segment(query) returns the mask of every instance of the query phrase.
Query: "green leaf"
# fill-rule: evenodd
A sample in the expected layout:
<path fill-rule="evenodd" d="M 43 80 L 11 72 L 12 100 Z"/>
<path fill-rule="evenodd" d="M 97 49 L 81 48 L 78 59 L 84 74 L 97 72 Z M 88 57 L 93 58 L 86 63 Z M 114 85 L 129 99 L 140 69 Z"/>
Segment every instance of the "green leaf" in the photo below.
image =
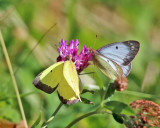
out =
<path fill-rule="evenodd" d="M 93 90 L 83 89 L 82 93 L 81 94 L 87 93 L 90 92 L 88 93 L 94 94 L 94 91 Z"/>
<path fill-rule="evenodd" d="M 42 114 L 41 111 L 37 119 L 31 127 L 32 128 L 36 128 L 40 122 L 41 120 L 41 116 Z"/>
<path fill-rule="evenodd" d="M 106 94 L 104 99 L 108 99 L 110 97 L 114 94 L 115 90 L 113 87 L 113 83 L 110 83 L 107 90 Z"/>
<path fill-rule="evenodd" d="M 156 99 L 160 99 L 160 96 L 158 96 L 146 93 L 141 92 L 131 91 L 126 90 L 123 92 L 118 91 L 115 93 L 124 94 L 140 97 L 147 98 Z"/>
<path fill-rule="evenodd" d="M 123 124 L 124 121 L 123 120 L 122 116 L 118 114 L 114 113 L 113 114 L 112 113 L 113 117 L 118 123 Z"/>
<path fill-rule="evenodd" d="M 92 104 L 94 103 L 89 100 L 85 98 L 81 97 L 82 102 L 86 104 Z"/>
<path fill-rule="evenodd" d="M 106 102 L 104 105 L 104 107 L 110 110 L 114 113 L 119 114 L 123 114 L 127 115 L 134 116 L 134 111 L 131 109 L 133 108 L 131 108 L 126 104 L 122 102 L 116 101 L 108 101 L 110 102 Z"/>
<path fill-rule="evenodd" d="M 14 109 L 11 105 L 7 104 L 3 104 L 5 105 L 1 108 L 0 109 L 0 118 L 3 118 L 11 121 L 14 122 L 18 123 L 21 118 L 20 113 L 19 114 L 18 110 Z"/>

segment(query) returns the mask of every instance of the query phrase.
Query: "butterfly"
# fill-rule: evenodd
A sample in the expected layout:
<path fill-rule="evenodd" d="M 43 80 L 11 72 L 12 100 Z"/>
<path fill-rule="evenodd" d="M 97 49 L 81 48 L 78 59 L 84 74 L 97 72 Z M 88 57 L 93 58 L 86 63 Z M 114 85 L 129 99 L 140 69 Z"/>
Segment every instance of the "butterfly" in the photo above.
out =
<path fill-rule="evenodd" d="M 137 41 L 132 40 L 128 40 L 128 41 L 112 43 L 104 46 L 95 51 L 96 50 L 91 49 L 91 55 L 93 62 L 105 75 L 111 79 L 115 80 L 116 79 L 121 76 L 126 77 L 129 75 L 131 68 L 131 61 L 134 59 L 138 52 L 140 47 L 140 43 Z"/>
<path fill-rule="evenodd" d="M 81 100 L 79 94 L 80 96 L 79 85 L 79 80 L 75 65 L 71 60 L 67 60 L 69 61 L 64 61 L 58 62 L 50 66 L 50 67 L 43 71 L 38 75 L 36 77 L 33 82 L 34 85 L 39 89 L 45 92 L 50 94 L 56 90 L 57 90 L 58 96 L 62 103 L 66 104 L 75 103 Z"/>

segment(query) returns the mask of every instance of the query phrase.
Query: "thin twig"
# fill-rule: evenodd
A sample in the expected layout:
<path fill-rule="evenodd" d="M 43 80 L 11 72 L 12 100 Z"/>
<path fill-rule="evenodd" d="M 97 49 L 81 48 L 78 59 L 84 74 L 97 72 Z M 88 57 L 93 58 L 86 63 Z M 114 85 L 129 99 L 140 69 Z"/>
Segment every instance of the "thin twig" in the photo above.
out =
<path fill-rule="evenodd" d="M 52 25 L 42 36 L 34 46 L 31 50 L 26 56 L 22 63 L 20 63 L 19 67 L 16 68 L 14 72 L 14 74 L 15 76 L 18 71 L 24 64 L 32 53 L 35 48 L 40 44 L 43 39 L 52 29 L 53 28 L 58 24 L 56 23 Z M 7 84 L 10 80 L 10 79 L 5 83 Z"/>
<path fill-rule="evenodd" d="M 16 81 L 14 75 L 12 67 L 8 54 L 5 44 L 3 38 L 1 31 L 0 29 L 0 39 L 4 54 L 7 62 L 10 73 L 12 78 L 13 84 L 16 94 L 17 98 L 21 113 L 22 117 L 24 122 L 25 128 L 29 128 L 28 127 L 25 115 L 23 107 L 20 96 Z"/>
<path fill-rule="evenodd" d="M 31 50 L 26 56 L 24 60 L 20 65 L 14 72 L 14 74 L 23 66 L 21 65 L 25 65 L 24 64 L 27 60 L 30 55 L 31 55 L 33 51 L 40 43 L 43 39 L 52 29 L 53 28 L 58 24 L 56 23 L 52 25 L 42 36 L 34 46 Z"/>
<path fill-rule="evenodd" d="M 62 106 L 63 104 L 61 102 L 55 111 L 52 115 L 47 121 L 42 124 L 42 128 L 46 128 L 49 123 L 53 120 L 55 116 Z"/>

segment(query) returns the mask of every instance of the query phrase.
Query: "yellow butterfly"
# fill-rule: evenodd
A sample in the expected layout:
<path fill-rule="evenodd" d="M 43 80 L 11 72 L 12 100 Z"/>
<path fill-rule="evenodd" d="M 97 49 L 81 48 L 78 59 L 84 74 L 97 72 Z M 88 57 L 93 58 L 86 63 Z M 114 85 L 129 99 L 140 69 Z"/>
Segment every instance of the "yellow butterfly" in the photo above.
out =
<path fill-rule="evenodd" d="M 75 65 L 74 64 L 71 60 L 67 60 L 69 61 L 64 61 L 58 62 L 52 65 L 48 68 L 42 72 L 34 79 L 33 84 L 39 89 L 40 89 L 45 92 L 50 94 L 51 93 L 55 90 L 57 89 L 58 94 L 59 98 L 60 99 L 62 103 L 66 104 L 75 103 L 79 101 L 79 100 L 81 101 L 80 97 L 79 84 L 79 80 Z"/>

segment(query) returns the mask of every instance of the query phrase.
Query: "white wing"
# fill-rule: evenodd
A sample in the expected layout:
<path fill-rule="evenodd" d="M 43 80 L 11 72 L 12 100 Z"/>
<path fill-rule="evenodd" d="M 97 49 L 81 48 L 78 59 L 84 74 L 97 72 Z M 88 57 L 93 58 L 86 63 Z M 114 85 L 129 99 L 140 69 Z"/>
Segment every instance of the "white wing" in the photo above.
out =
<path fill-rule="evenodd" d="M 97 52 L 98 52 L 103 55 L 112 60 L 118 64 L 120 65 L 124 65 L 124 66 L 129 64 L 134 58 L 138 52 L 139 50 L 140 45 L 139 42 L 131 40 L 128 41 L 120 42 L 109 44 L 105 46 L 104 46 L 97 50 Z"/>
<path fill-rule="evenodd" d="M 130 74 L 131 67 L 131 63 L 125 66 L 122 66 L 121 64 L 121 68 L 123 71 L 123 75 L 124 77 L 128 76 L 129 72 Z"/>
<path fill-rule="evenodd" d="M 96 55 L 92 56 L 92 58 L 94 62 L 95 65 L 108 77 L 112 79 L 116 79 L 117 78 L 123 74 L 123 72 L 120 66 L 116 63 L 106 57 L 102 56 L 104 55 L 98 54 L 94 54 Z"/>
<path fill-rule="evenodd" d="M 130 41 L 120 42 L 110 44 L 100 48 L 100 49 L 97 50 L 98 53 L 101 54 L 109 59 L 113 61 L 119 65 L 120 65 L 120 66 L 123 71 L 123 76 L 125 77 L 129 74 L 131 67 L 131 62 L 134 58 L 138 52 L 139 50 L 140 45 L 139 42 L 131 40 Z"/>

